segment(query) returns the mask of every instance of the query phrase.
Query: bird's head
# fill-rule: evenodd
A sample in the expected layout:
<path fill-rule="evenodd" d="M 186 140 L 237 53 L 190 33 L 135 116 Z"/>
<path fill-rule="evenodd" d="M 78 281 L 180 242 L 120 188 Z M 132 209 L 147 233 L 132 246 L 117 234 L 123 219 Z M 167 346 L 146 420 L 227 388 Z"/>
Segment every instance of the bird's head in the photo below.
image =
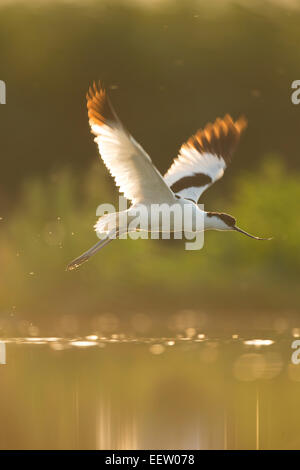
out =
<path fill-rule="evenodd" d="M 225 213 L 211 212 L 207 212 L 205 219 L 205 229 L 224 230 L 237 231 L 251 238 L 258 240 L 271 240 L 271 238 L 263 238 L 256 236 L 252 235 L 236 226 L 236 219 L 232 216 Z"/>

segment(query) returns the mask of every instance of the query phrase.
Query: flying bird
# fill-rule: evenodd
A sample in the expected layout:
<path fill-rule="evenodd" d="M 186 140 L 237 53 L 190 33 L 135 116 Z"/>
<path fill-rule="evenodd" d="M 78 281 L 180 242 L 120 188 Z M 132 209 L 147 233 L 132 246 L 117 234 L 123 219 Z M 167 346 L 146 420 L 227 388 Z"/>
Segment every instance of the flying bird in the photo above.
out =
<path fill-rule="evenodd" d="M 197 204 L 204 191 L 221 178 L 231 159 L 232 155 L 247 124 L 245 117 L 241 116 L 235 122 L 228 113 L 224 118 L 217 118 L 213 124 L 209 123 L 202 129 L 200 129 L 182 145 L 178 155 L 165 175 L 161 175 L 146 152 L 124 127 L 114 110 L 105 89 L 99 85 L 94 84 L 89 89 L 86 97 L 90 128 L 95 137 L 101 158 L 112 175 L 119 190 L 131 202 L 131 206 L 126 212 L 126 225 L 119 222 L 121 218 L 114 218 L 118 221 L 112 230 L 110 225 L 112 214 L 101 216 L 95 226 L 95 231 L 101 240 L 67 266 L 67 270 L 75 269 L 114 239 L 129 231 L 128 223 L 136 214 L 136 208 L 142 205 L 149 208 L 153 204 L 160 204 L 190 206 L 192 216 L 191 227 L 194 228 L 196 217 L 200 214 L 204 221 L 204 230 L 236 231 L 257 240 L 270 240 L 265 238 L 254 236 L 239 228 L 234 217 L 225 213 L 203 211 Z"/>

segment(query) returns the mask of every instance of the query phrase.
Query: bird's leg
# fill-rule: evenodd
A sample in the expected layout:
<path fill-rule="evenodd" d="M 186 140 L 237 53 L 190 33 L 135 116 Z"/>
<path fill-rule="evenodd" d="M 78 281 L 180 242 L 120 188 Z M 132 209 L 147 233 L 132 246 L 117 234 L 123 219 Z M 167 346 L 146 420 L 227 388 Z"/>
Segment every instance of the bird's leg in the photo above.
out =
<path fill-rule="evenodd" d="M 89 258 L 95 254 L 101 249 L 120 235 L 120 231 L 116 231 L 114 235 L 113 232 L 110 232 L 108 236 L 102 240 L 101 240 L 88 250 L 68 264 L 66 270 L 70 271 L 75 269 L 79 267 L 80 265 L 89 260 Z M 114 236 L 112 237 L 113 234 Z"/>
<path fill-rule="evenodd" d="M 109 238 L 105 238 L 105 239 L 100 241 L 88 250 L 68 264 L 66 270 L 70 271 L 71 270 L 78 268 L 80 265 L 89 260 L 89 258 L 111 241 L 113 240 Z"/>

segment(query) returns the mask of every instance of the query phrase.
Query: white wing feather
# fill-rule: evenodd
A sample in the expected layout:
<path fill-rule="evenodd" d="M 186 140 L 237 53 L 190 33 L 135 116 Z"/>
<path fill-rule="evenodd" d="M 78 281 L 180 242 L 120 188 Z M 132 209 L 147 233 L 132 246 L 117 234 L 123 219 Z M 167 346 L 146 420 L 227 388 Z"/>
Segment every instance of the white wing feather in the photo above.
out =
<path fill-rule="evenodd" d="M 131 200 L 133 204 L 142 203 L 174 203 L 174 195 L 164 180 L 162 176 L 155 167 L 147 153 L 142 148 L 124 128 L 115 113 L 104 90 L 100 87 L 99 91 L 95 85 L 90 88 L 87 98 L 87 104 L 89 117 L 89 121 L 92 133 L 96 136 L 95 141 L 98 145 L 100 154 L 105 164 L 114 178 L 117 186 L 127 199 Z"/>
<path fill-rule="evenodd" d="M 231 116 L 227 115 L 222 119 L 217 119 L 214 124 L 207 124 L 203 131 L 201 129 L 182 146 L 178 155 L 164 177 L 165 181 L 176 194 L 184 198 L 192 200 L 197 203 L 200 197 L 205 190 L 222 177 L 240 137 L 241 133 L 246 126 L 246 119 L 242 117 L 234 123 Z"/>

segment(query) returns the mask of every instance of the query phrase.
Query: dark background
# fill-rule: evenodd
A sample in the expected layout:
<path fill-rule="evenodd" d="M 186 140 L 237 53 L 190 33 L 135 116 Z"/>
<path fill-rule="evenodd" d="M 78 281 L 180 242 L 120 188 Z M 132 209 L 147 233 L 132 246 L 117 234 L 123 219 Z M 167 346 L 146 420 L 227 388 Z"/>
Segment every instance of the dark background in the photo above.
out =
<path fill-rule="evenodd" d="M 162 2 L 148 7 L 133 3 L 100 1 L 69 4 L 14 4 L 1 8 L 0 27 L 0 49 L 1 79 L 7 82 L 7 106 L 1 106 L 1 159 L 4 166 L 1 173 L 2 192 L 8 198 L 15 194 L 23 179 L 33 174 L 44 175 L 51 170 L 67 165 L 78 171 L 88 168 L 95 159 L 96 149 L 89 134 L 85 105 L 85 94 L 92 81 L 100 79 L 111 92 L 115 107 L 125 124 L 150 153 L 161 171 L 165 172 L 182 142 L 208 121 L 229 112 L 235 117 L 244 112 L 249 121 L 249 129 L 242 143 L 242 157 L 236 160 L 231 170 L 236 173 L 242 168 L 256 169 L 263 153 L 272 152 L 282 154 L 290 168 L 299 168 L 298 148 L 300 120 L 299 109 L 291 103 L 291 82 L 300 77 L 300 12 L 266 2 L 241 4 L 229 3 L 223 4 L 192 1 Z"/>
<path fill-rule="evenodd" d="M 48 320 L 53 324 L 53 316 L 74 315 L 84 319 L 104 311 L 161 310 L 199 308 L 231 310 L 234 319 L 249 309 L 296 312 L 298 308 L 299 250 L 299 202 L 300 196 L 299 149 L 300 107 L 291 103 L 291 83 L 300 77 L 300 9 L 283 2 L 235 2 L 173 1 L 165 2 L 128 2 L 20 3 L 0 4 L 0 78 L 7 84 L 7 104 L 0 106 L 1 175 L 0 180 L 0 309 L 5 329 L 13 317 L 26 322 Z M 207 233 L 204 250 L 188 254 L 180 243 L 137 241 L 115 242 L 79 270 L 71 273 L 64 272 L 66 264 L 97 240 L 92 228 L 98 203 L 116 201 L 117 193 L 104 165 L 98 159 L 98 152 L 88 128 L 85 95 L 90 84 L 99 78 L 106 86 L 119 116 L 133 135 L 149 153 L 160 171 L 165 172 L 184 141 L 200 127 L 226 113 L 235 117 L 245 113 L 249 123 L 231 166 L 222 180 L 202 198 L 207 209 L 229 212 L 236 216 L 242 228 L 263 236 L 274 236 L 274 241 L 262 244 L 233 233 Z"/>

